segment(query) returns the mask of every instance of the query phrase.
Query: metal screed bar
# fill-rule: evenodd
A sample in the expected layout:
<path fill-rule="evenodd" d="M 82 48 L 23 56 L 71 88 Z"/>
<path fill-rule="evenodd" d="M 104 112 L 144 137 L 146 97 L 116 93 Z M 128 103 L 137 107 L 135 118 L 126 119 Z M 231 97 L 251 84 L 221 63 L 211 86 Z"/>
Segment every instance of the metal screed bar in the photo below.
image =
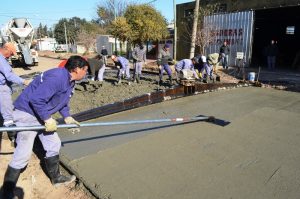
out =
<path fill-rule="evenodd" d="M 154 123 L 175 122 L 180 122 L 201 121 L 214 121 L 215 118 L 211 116 L 210 117 L 206 116 L 201 116 L 203 117 L 196 117 L 176 118 L 159 119 L 141 120 L 133 120 L 125 121 L 105 122 L 85 123 L 81 123 L 80 127 L 87 127 L 104 126 L 125 125 L 139 124 Z M 39 125 L 41 126 L 30 126 L 10 127 L 2 127 L 0 128 L 0 132 L 7 131 L 22 131 L 37 130 L 41 130 L 45 129 L 45 126 Z M 74 124 L 61 124 L 56 126 L 58 127 L 56 128 L 78 128 L 78 126 Z"/>

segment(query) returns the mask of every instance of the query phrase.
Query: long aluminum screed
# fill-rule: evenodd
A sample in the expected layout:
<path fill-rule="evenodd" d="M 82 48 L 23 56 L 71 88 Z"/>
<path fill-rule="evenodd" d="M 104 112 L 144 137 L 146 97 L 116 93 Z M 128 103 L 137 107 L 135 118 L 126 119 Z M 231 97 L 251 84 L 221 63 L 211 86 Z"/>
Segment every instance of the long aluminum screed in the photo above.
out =
<path fill-rule="evenodd" d="M 81 123 L 79 127 L 75 124 L 63 124 L 57 125 L 57 128 L 70 128 L 87 127 L 104 126 L 125 125 L 138 124 L 155 123 L 176 122 L 182 122 L 201 121 L 205 121 L 214 122 L 215 118 L 212 116 L 201 116 L 197 117 L 176 118 L 157 119 L 143 120 L 131 120 L 125 121 L 105 122 L 85 123 Z M 29 126 L 9 127 L 2 127 L 0 128 L 0 132 L 9 131 L 22 131 L 37 130 L 41 130 L 45 129 L 45 126 L 40 125 L 38 126 Z"/>

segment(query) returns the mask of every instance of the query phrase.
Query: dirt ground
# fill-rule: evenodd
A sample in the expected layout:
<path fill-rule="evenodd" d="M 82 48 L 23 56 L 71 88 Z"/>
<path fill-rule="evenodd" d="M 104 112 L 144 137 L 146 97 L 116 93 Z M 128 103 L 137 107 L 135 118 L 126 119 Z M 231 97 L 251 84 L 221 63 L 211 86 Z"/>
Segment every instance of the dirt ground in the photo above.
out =
<path fill-rule="evenodd" d="M 40 164 L 41 162 L 39 158 L 34 154 L 33 154 L 31 159 L 25 171 L 21 174 L 17 184 L 16 195 L 18 195 L 19 199 L 51 199 L 55 198 L 60 199 L 60 198 L 69 199 L 87 199 L 92 197 L 82 189 L 80 185 L 75 186 L 75 183 L 67 186 L 61 186 L 57 188 L 51 185 L 49 178 L 45 174 L 41 168 Z M 1 162 L 0 167 L 0 173 L 1 185 L 8 164 L 12 157 L 14 149 L 10 144 L 10 141 L 3 135 L 0 157 Z"/>
<path fill-rule="evenodd" d="M 107 69 L 105 75 L 105 80 L 102 86 L 96 81 L 90 81 L 86 80 L 76 85 L 74 96 L 72 97 L 70 106 L 72 114 L 87 110 L 107 104 L 122 100 L 147 93 L 152 92 L 170 87 L 167 81 L 161 86 L 157 85 L 158 75 L 156 74 L 150 74 L 143 77 L 140 84 L 134 83 L 129 84 L 124 80 L 120 85 L 115 85 L 117 72 L 113 69 Z M 20 188 L 18 193 L 22 196 L 18 198 L 31 199 L 45 199 L 52 198 L 79 199 L 94 198 L 89 194 L 87 194 L 85 190 L 81 185 L 75 187 L 75 184 L 65 187 L 54 188 L 40 166 L 41 160 L 33 153 L 32 157 L 26 170 L 21 175 L 17 185 Z M 16 74 L 21 75 L 26 78 L 31 78 L 36 74 L 54 67 L 56 67 L 61 60 L 42 57 L 41 56 L 39 66 L 27 68 L 14 68 L 13 70 Z M 0 175 L 1 183 L 8 163 L 12 156 L 14 148 L 10 147 L 10 143 L 7 139 L 3 139 L 0 154 Z M 222 82 L 238 82 L 238 80 L 227 74 L 222 72 L 219 72 Z M 15 93 L 12 97 L 16 98 L 23 88 L 15 87 Z M 59 117 L 57 114 L 55 117 Z M 164 77 L 166 80 L 167 76 Z"/>

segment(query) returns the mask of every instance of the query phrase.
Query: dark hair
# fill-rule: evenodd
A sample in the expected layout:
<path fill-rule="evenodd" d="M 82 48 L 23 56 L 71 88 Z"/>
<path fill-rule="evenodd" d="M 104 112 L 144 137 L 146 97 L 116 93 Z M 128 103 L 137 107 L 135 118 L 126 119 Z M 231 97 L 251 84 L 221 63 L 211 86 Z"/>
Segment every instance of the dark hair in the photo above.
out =
<path fill-rule="evenodd" d="M 81 68 L 85 67 L 86 66 L 90 67 L 89 66 L 89 62 L 88 64 L 87 60 L 80 56 L 74 55 L 76 56 L 71 56 L 67 61 L 65 65 L 65 68 L 70 72 L 74 69 L 78 67 Z"/>

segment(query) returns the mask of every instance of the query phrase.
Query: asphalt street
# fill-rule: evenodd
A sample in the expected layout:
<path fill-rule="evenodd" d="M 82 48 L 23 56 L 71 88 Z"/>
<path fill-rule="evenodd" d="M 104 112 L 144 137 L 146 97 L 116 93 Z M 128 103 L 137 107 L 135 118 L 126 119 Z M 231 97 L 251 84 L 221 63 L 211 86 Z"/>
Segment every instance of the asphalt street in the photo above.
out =
<path fill-rule="evenodd" d="M 63 142 L 61 154 L 63 162 L 97 197 L 119 199 L 130 198 L 134 199 L 173 198 L 244 198 L 297 198 L 300 194 L 300 147 L 300 94 L 296 92 L 290 92 L 271 89 L 250 87 L 226 90 L 187 97 L 169 101 L 111 115 L 86 122 L 137 120 L 197 116 L 201 115 L 214 116 L 220 120 L 216 124 L 205 122 L 195 122 L 177 125 L 170 123 L 156 124 L 82 128 L 80 133 L 73 134 L 66 130 L 59 132 Z"/>

